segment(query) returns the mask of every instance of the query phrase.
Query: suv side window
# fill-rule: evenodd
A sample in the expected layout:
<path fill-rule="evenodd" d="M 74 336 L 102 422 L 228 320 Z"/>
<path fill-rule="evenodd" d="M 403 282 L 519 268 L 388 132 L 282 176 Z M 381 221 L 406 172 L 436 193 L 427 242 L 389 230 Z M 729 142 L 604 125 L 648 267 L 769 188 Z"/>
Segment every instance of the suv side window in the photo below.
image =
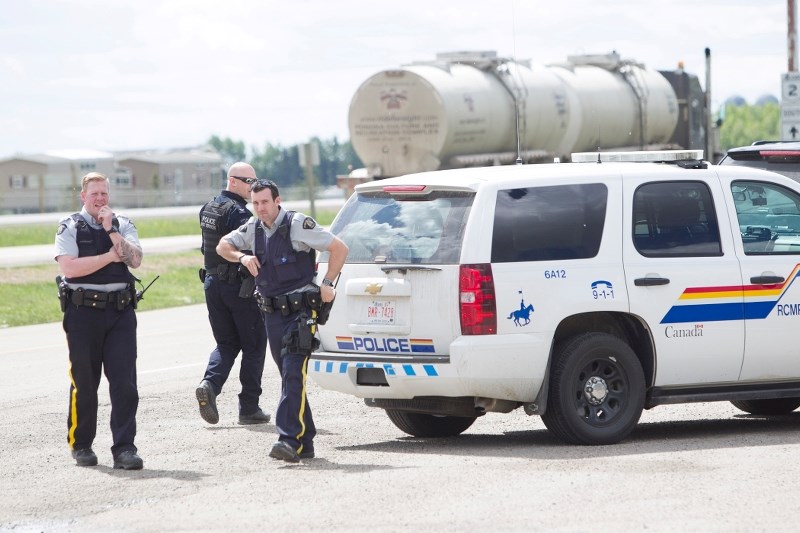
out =
<path fill-rule="evenodd" d="M 717 219 L 710 192 L 706 184 L 699 182 L 655 182 L 642 185 L 635 191 L 633 201 L 633 239 L 635 247 L 644 257 L 672 257 L 717 256 L 722 255 Z"/>
<path fill-rule="evenodd" d="M 800 253 L 800 197 L 794 192 L 781 186 L 762 182 L 748 181 L 737 181 L 730 184 L 744 250 L 746 255 L 775 255 Z"/>
<path fill-rule="evenodd" d="M 599 249 L 604 226 L 608 191 L 604 184 L 591 184 L 521 188 L 498 191 L 494 223 L 491 261 L 495 263 L 509 262 L 577 259 L 594 257 Z"/>

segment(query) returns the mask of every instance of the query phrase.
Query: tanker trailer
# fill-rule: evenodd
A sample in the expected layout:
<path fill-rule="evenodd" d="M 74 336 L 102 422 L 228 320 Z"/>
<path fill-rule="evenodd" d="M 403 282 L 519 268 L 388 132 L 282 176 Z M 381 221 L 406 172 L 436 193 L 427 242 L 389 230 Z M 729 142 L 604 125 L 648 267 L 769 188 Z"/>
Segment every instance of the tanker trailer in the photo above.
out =
<path fill-rule="evenodd" d="M 677 122 L 678 108 L 676 96 L 669 82 L 660 74 L 631 61 L 621 60 L 616 53 L 598 56 L 571 56 L 565 64 L 533 67 L 529 62 L 498 58 L 495 52 L 458 52 L 441 54 L 432 62 L 420 62 L 376 73 L 363 83 L 352 98 L 349 111 L 349 127 L 352 145 L 372 177 L 387 177 L 423 171 L 474 165 L 509 164 L 520 158 L 527 162 L 540 162 L 557 157 L 567 160 L 573 151 L 661 147 L 670 140 Z"/>

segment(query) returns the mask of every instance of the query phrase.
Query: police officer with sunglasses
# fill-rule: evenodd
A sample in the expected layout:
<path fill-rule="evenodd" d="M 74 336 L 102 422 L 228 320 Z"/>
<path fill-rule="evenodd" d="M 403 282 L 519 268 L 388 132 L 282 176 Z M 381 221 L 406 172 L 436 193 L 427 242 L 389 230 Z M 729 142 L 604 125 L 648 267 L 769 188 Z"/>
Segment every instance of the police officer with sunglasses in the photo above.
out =
<path fill-rule="evenodd" d="M 199 214 L 202 237 L 201 251 L 204 257 L 204 267 L 200 271 L 200 277 L 203 282 L 209 320 L 216 344 L 211 352 L 203 379 L 195 391 L 201 417 L 211 425 L 220 422 L 216 399 L 222 391 L 239 353 L 242 354 L 239 376 L 241 391 L 238 397 L 238 424 L 262 424 L 270 421 L 270 415 L 263 412 L 259 405 L 267 339 L 260 311 L 254 297 L 255 279 L 241 263 L 229 260 L 217 254 L 217 245 L 222 237 L 246 223 L 252 214 L 246 207 L 252 184 L 258 180 L 254 168 L 247 163 L 237 162 L 230 166 L 227 175 L 227 188 L 203 206 Z"/>

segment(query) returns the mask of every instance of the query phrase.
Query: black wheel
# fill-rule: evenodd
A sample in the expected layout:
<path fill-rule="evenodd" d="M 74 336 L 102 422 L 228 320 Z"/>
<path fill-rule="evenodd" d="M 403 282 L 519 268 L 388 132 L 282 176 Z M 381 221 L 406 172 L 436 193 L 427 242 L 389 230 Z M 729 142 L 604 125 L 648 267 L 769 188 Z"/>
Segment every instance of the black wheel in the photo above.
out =
<path fill-rule="evenodd" d="M 603 333 L 587 333 L 568 340 L 556 352 L 550 379 L 550 388 L 545 413 L 541 416 L 546 427 L 561 439 L 569 443 L 595 445 L 616 443 L 627 437 L 637 424 L 644 406 L 645 394 L 645 381 L 641 364 L 630 346 L 617 337 Z"/>
<path fill-rule="evenodd" d="M 737 408 L 745 412 L 756 415 L 781 415 L 791 413 L 800 406 L 800 398 L 776 398 L 774 399 L 744 400 L 736 400 L 730 402 Z"/>
<path fill-rule="evenodd" d="M 467 429 L 473 424 L 477 417 L 466 417 L 442 416 L 396 410 L 386 409 L 386 412 L 389 418 L 399 429 L 408 434 L 417 437 L 445 437 L 454 436 L 460 434 Z"/>

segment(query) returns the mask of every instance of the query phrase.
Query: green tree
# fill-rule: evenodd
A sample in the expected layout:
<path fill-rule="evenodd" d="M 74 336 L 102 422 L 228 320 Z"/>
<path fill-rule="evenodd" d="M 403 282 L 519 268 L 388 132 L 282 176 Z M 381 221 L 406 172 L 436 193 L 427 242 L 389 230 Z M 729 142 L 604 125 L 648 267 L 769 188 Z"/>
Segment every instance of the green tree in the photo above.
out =
<path fill-rule="evenodd" d="M 275 181 L 282 187 L 299 186 L 305 183 L 304 169 L 299 166 L 298 145 L 288 147 L 267 143 L 262 147 L 252 146 L 249 150 L 249 158 L 245 152 L 244 143 L 227 138 L 223 139 L 215 135 L 209 139 L 208 144 L 214 147 L 222 156 L 226 167 L 236 161 L 246 161 L 253 165 L 259 177 L 266 177 Z M 353 168 L 364 166 L 353 149 L 350 141 L 341 142 L 334 136 L 330 139 L 313 138 L 311 142 L 318 142 L 320 149 L 320 165 L 315 170 L 316 184 L 326 186 L 335 185 L 337 176 L 347 174 Z"/>
<path fill-rule="evenodd" d="M 780 108 L 778 104 L 769 102 L 761 105 L 737 105 L 727 104 L 722 107 L 720 111 L 721 124 L 720 129 L 720 148 L 723 153 L 733 147 L 749 145 L 758 140 L 780 140 L 781 135 L 780 128 Z"/>
<path fill-rule="evenodd" d="M 246 161 L 245 143 L 241 141 L 235 141 L 229 138 L 222 139 L 214 134 L 209 140 L 208 144 L 214 147 L 221 155 L 224 163 L 225 168 L 238 161 Z"/>
<path fill-rule="evenodd" d="M 340 143 L 335 136 L 330 140 L 323 140 L 315 139 L 320 145 L 320 166 L 318 170 L 318 180 L 320 184 L 327 185 L 335 185 L 337 176 L 348 174 L 352 168 L 357 168 L 364 165 L 355 153 L 350 142 Z"/>

